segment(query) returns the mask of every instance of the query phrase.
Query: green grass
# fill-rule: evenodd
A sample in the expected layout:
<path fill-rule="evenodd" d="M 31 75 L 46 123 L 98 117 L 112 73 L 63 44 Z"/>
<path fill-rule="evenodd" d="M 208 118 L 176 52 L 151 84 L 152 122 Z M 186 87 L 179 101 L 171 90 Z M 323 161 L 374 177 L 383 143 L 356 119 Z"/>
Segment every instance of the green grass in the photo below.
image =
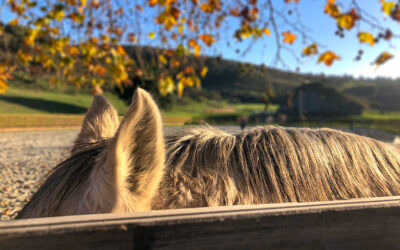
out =
<path fill-rule="evenodd" d="M 377 111 L 364 111 L 361 116 L 361 118 L 379 120 L 400 120 L 400 112 L 387 112 L 381 113 Z"/>
<path fill-rule="evenodd" d="M 54 113 L 75 114 L 84 114 L 91 103 L 93 98 L 92 94 L 86 93 L 65 93 L 58 91 L 40 90 L 16 88 L 15 87 L 9 89 L 6 94 L 0 95 L 0 113 L 21 113 L 44 114 Z M 115 95 L 109 93 L 105 93 L 106 98 L 112 103 L 117 110 L 119 114 L 124 114 L 127 109 L 127 105 Z"/>
<path fill-rule="evenodd" d="M 264 111 L 265 109 L 265 104 L 259 103 L 241 103 L 239 104 L 228 104 L 232 107 L 235 108 L 238 112 L 243 111 L 247 111 L 251 112 L 258 111 Z M 279 105 L 271 104 L 273 105 L 269 105 L 268 110 L 269 111 L 276 111 L 279 109 Z"/>
<path fill-rule="evenodd" d="M 184 104 L 177 103 L 172 109 L 168 110 L 162 111 L 163 115 L 170 116 L 189 116 L 193 118 L 202 118 L 219 115 L 230 114 L 245 115 L 249 115 L 254 112 L 264 111 L 265 104 L 252 103 L 234 104 L 224 102 L 219 102 L 212 100 L 205 100 L 202 102 L 188 101 Z M 280 107 L 277 105 L 270 105 L 268 111 L 275 111 Z M 236 111 L 232 112 L 228 112 L 224 113 L 222 109 L 228 109 L 232 108 Z M 214 108 L 217 111 L 219 108 L 223 112 L 213 113 Z"/>

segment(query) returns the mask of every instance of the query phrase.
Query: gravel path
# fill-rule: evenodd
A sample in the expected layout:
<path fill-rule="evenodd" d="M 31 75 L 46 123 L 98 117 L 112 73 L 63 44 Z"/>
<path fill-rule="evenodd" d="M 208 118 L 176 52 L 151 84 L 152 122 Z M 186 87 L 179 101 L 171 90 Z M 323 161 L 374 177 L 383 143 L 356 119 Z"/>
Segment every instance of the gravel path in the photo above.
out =
<path fill-rule="evenodd" d="M 38 188 L 48 172 L 60 162 L 68 157 L 73 142 L 78 132 L 77 130 L 61 130 L 56 131 L 40 131 L 0 133 L 0 212 L 1 220 L 6 220 L 14 218 L 16 214 L 24 205 Z M 355 128 L 351 132 L 388 142 L 393 142 L 396 138 L 391 134 L 370 129 Z M 171 135 L 193 127 L 169 127 L 165 129 L 165 135 Z M 225 126 L 221 128 L 229 132 L 235 133 L 241 131 L 235 126 Z M 399 138 L 397 138 L 398 143 L 400 144 Z M 350 131 L 349 128 L 344 130 Z"/>

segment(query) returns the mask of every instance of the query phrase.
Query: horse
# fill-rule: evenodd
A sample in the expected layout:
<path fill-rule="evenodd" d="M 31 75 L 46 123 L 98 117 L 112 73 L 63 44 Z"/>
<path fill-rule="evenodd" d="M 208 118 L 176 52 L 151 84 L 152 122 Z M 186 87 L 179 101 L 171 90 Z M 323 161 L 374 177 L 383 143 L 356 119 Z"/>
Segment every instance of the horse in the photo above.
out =
<path fill-rule="evenodd" d="M 131 104 L 120 124 L 115 108 L 102 96 L 95 96 L 92 104 L 85 116 L 81 129 L 71 151 L 71 156 L 53 169 L 46 180 L 30 200 L 18 214 L 17 218 L 28 218 L 99 213 L 123 213 L 163 209 L 168 209 L 272 203 L 325 201 L 357 198 L 400 195 L 400 149 L 380 141 L 327 128 L 318 129 L 274 127 L 260 127 L 236 134 L 230 134 L 209 126 L 198 128 L 176 135 L 164 137 L 162 120 L 159 109 L 150 94 L 138 87 L 133 97 Z"/>

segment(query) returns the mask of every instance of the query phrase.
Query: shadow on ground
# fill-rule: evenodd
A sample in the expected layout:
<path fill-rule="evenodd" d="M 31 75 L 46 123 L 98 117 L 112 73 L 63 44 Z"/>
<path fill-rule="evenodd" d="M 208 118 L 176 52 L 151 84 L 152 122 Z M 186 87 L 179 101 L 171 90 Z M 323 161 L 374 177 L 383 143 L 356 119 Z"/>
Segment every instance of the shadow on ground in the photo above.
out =
<path fill-rule="evenodd" d="M 50 113 L 58 113 L 75 114 L 79 114 L 86 113 L 87 109 L 78 105 L 70 104 L 54 101 L 40 99 L 25 97 L 0 96 L 0 100 L 24 106 L 29 108 L 38 110 Z"/>

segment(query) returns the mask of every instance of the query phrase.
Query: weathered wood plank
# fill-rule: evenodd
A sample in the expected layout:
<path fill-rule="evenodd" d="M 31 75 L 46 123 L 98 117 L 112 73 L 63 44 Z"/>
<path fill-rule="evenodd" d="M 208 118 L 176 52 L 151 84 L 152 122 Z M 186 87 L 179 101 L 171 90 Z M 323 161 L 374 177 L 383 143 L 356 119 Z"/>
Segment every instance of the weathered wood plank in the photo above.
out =
<path fill-rule="evenodd" d="M 400 196 L 390 197 L 329 202 L 273 204 L 263 205 L 186 209 L 126 214 L 112 214 L 73 216 L 0 222 L 0 249 L 189 249 L 266 249 L 270 248 L 291 249 L 308 249 L 312 248 L 325 249 L 400 249 Z"/>

